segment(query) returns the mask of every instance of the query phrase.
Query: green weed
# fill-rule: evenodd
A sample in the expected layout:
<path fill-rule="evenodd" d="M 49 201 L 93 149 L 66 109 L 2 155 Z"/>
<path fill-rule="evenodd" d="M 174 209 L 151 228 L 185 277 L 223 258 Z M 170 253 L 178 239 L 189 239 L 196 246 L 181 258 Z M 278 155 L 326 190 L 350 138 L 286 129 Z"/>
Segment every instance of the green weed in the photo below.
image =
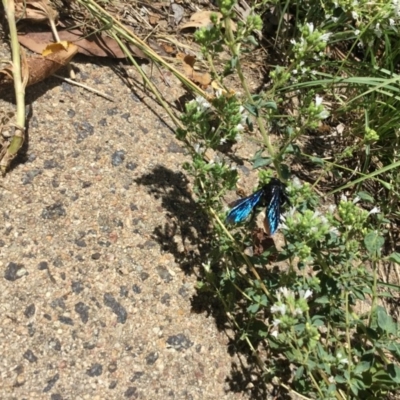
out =
<path fill-rule="evenodd" d="M 217 2 L 223 18 L 220 22 L 214 16 L 212 26 L 198 30 L 194 36 L 222 89 L 208 99 L 198 97 L 187 104 L 182 120 L 184 128 L 177 131 L 178 138 L 190 144 L 192 160 L 184 166 L 194 178 L 194 188 L 198 201 L 213 223 L 212 249 L 204 266 L 204 280 L 199 283 L 199 290 L 218 298 L 223 305 L 239 339 L 246 342 L 262 370 L 264 380 L 305 398 L 332 399 L 383 399 L 400 388 L 400 327 L 384 307 L 388 298 L 398 296 L 399 286 L 382 282 L 379 273 L 391 263 L 399 264 L 400 256 L 389 244 L 390 230 L 396 223 L 398 200 L 399 79 L 395 72 L 400 46 L 393 40 L 400 20 L 400 3 L 355 1 L 318 2 L 314 0 L 276 2 L 256 1 L 245 22 L 239 22 L 236 30 L 232 30 L 235 0 L 221 0 Z M 247 140 L 251 131 L 260 136 L 259 147 L 252 160 L 254 169 L 259 169 L 260 187 L 274 174 L 286 183 L 290 203 L 283 216 L 280 229 L 285 241 L 281 249 L 263 247 L 255 252 L 255 221 L 232 227 L 225 224 L 226 210 L 222 196 L 235 187 L 239 174 L 235 163 L 220 149 L 222 145 Z M 271 68 L 265 90 L 253 94 L 249 89 L 241 60 L 259 44 L 263 13 L 275 13 L 279 20 L 272 51 L 278 52 L 280 63 Z M 327 137 L 323 138 L 326 154 L 309 154 L 303 146 L 304 138 L 312 138 L 323 122 L 334 130 L 341 123 L 343 127 L 332 144 Z M 313 186 L 296 178 L 293 164 L 306 162 L 316 173 Z M 233 93 L 224 86 L 224 78 L 235 73 L 243 88 L 243 95 Z M 334 202 L 332 197 L 325 198 L 315 188 L 324 181 L 343 195 Z M 231 57 L 222 69 L 215 65 L 221 51 L 228 51 Z M 289 113 L 289 103 L 296 97 L 297 111 Z M 349 199 L 343 194 L 346 187 L 353 190 Z M 272 139 L 270 131 L 279 132 Z"/>

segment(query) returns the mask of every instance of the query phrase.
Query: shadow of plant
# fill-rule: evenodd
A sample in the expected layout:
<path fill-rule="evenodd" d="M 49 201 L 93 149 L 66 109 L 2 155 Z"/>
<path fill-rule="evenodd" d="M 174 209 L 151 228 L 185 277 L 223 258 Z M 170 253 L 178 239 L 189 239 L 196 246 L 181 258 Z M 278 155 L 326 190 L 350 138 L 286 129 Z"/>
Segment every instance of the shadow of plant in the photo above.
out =
<path fill-rule="evenodd" d="M 153 238 L 160 245 L 162 250 L 171 253 L 183 271 L 187 274 L 195 274 L 200 282 L 206 282 L 204 271 L 201 264 L 207 262 L 212 249 L 212 237 L 211 222 L 207 215 L 196 202 L 193 198 L 188 179 L 182 172 L 176 172 L 159 165 L 150 173 L 135 179 L 136 184 L 147 186 L 149 192 L 157 199 L 161 199 L 163 208 L 167 210 L 167 222 L 162 226 L 158 226 L 154 229 Z M 248 393 L 252 399 L 264 399 L 271 394 L 272 386 L 268 386 L 257 365 L 256 360 L 248 347 L 240 337 L 242 332 L 232 329 L 222 303 L 215 290 L 207 285 L 198 290 L 191 300 L 192 312 L 203 313 L 214 318 L 218 329 L 225 332 L 230 339 L 228 351 L 231 356 L 236 355 L 240 362 L 232 362 L 232 372 L 226 379 L 230 391 Z M 233 306 L 232 310 L 238 320 L 247 320 L 246 303 L 240 302 L 240 298 L 233 288 L 229 292 L 221 295 L 226 299 L 230 298 Z M 220 276 L 220 266 L 216 265 L 213 269 L 216 277 Z M 278 397 L 284 399 L 285 393 L 280 393 Z"/>
<path fill-rule="evenodd" d="M 153 237 L 160 245 L 163 251 L 167 251 L 174 255 L 175 260 L 186 274 L 190 274 L 194 272 L 194 268 L 199 266 L 206 261 L 207 256 L 210 250 L 209 242 L 210 232 L 210 222 L 207 216 L 193 199 L 189 185 L 189 181 L 183 173 L 172 171 L 162 166 L 156 166 L 152 172 L 141 177 L 135 180 L 137 184 L 147 186 L 149 192 L 157 198 L 161 198 L 163 208 L 167 210 L 167 214 L 168 222 L 161 226 L 156 227 L 153 233 Z M 179 241 L 175 239 L 179 237 Z"/>

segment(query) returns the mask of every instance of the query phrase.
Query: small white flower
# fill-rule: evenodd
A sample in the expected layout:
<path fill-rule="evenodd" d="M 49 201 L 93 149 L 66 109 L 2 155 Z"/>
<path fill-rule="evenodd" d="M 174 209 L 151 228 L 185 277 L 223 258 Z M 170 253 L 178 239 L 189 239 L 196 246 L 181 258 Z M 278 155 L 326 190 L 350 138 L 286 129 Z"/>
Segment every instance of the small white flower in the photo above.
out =
<path fill-rule="evenodd" d="M 339 230 L 335 227 L 330 227 L 329 232 L 333 233 L 334 234 L 339 235 Z"/>
<path fill-rule="evenodd" d="M 326 33 L 320 36 L 320 40 L 326 42 L 328 41 L 332 34 L 333 33 Z"/>
<path fill-rule="evenodd" d="M 228 140 L 224 137 L 223 136 L 220 140 L 220 145 L 222 145 L 226 143 L 227 141 Z"/>
<path fill-rule="evenodd" d="M 340 363 L 344 364 L 348 364 L 348 359 L 346 358 L 339 352 L 338 354 L 337 352 L 337 358 Z"/>
<path fill-rule="evenodd" d="M 298 73 L 297 69 L 295 69 L 291 72 L 295 75 Z"/>
<path fill-rule="evenodd" d="M 204 149 L 203 149 L 199 143 L 197 143 L 194 145 L 194 149 L 197 154 L 202 154 Z"/>
<path fill-rule="evenodd" d="M 329 213 L 333 214 L 334 213 L 336 209 L 336 205 L 334 204 L 330 204 L 328 207 L 328 209 Z"/>
<path fill-rule="evenodd" d="M 293 311 L 293 315 L 295 316 L 298 315 L 302 315 L 303 311 L 298 307 Z"/>
<path fill-rule="evenodd" d="M 397 0 L 392 0 L 392 2 L 393 8 L 397 16 L 399 16 L 400 14 L 400 2 Z"/>
<path fill-rule="evenodd" d="M 281 315 L 285 315 L 286 311 L 286 305 L 284 304 L 278 305 L 274 304 L 271 308 L 271 312 L 274 313 L 280 313 Z"/>
<path fill-rule="evenodd" d="M 303 186 L 299 178 L 298 177 L 294 177 L 292 181 L 292 184 L 295 189 L 299 189 Z"/>
<path fill-rule="evenodd" d="M 316 94 L 315 104 L 317 107 L 321 105 L 323 100 L 323 98 L 321 96 L 317 95 Z"/>
<path fill-rule="evenodd" d="M 380 208 L 375 206 L 374 208 L 369 211 L 369 215 L 374 214 L 380 213 Z"/>
<path fill-rule="evenodd" d="M 209 261 L 206 263 L 202 263 L 202 265 L 206 272 L 209 272 L 211 268 L 210 262 Z"/>
<path fill-rule="evenodd" d="M 238 124 L 236 127 L 236 130 L 240 132 L 244 130 L 244 128 L 242 124 Z"/>
<path fill-rule="evenodd" d="M 325 119 L 329 117 L 329 112 L 326 110 L 324 110 L 320 112 L 318 116 L 321 120 Z"/>
<path fill-rule="evenodd" d="M 314 210 L 313 217 L 311 218 L 315 219 L 319 218 L 321 215 L 321 214 L 317 209 L 315 212 Z"/>
<path fill-rule="evenodd" d="M 198 107 L 197 107 L 199 111 L 204 111 L 209 108 L 211 107 L 211 105 L 206 99 L 201 96 L 197 96 L 195 100 L 196 100 Z"/>
<path fill-rule="evenodd" d="M 358 19 L 358 15 L 357 12 L 353 11 L 351 13 L 353 19 L 357 20 Z"/>
<path fill-rule="evenodd" d="M 273 322 L 272 321 L 274 327 L 277 327 L 281 322 L 282 321 L 278 319 L 274 319 Z"/>
<path fill-rule="evenodd" d="M 354 32 L 355 35 L 358 36 L 360 35 L 360 30 L 356 29 Z"/>
<path fill-rule="evenodd" d="M 330 384 L 331 383 L 334 383 L 335 381 L 334 377 L 333 376 L 329 376 L 328 380 Z"/>
<path fill-rule="evenodd" d="M 314 25 L 311 21 L 311 23 L 307 23 L 308 29 L 309 29 L 309 33 L 312 34 L 314 30 Z"/>
<path fill-rule="evenodd" d="M 282 293 L 285 298 L 288 298 L 291 292 L 287 287 L 282 287 L 277 290 Z"/>
<path fill-rule="evenodd" d="M 347 202 L 348 200 L 347 199 L 347 195 L 346 197 L 343 193 L 341 196 L 341 201 L 343 202 Z"/>
<path fill-rule="evenodd" d="M 304 292 L 304 295 L 302 297 L 305 299 L 307 299 L 312 296 L 313 293 L 312 290 L 308 289 Z"/>
<path fill-rule="evenodd" d="M 280 331 L 276 330 L 272 332 L 271 335 L 272 336 L 276 338 L 278 337 L 279 332 Z"/>

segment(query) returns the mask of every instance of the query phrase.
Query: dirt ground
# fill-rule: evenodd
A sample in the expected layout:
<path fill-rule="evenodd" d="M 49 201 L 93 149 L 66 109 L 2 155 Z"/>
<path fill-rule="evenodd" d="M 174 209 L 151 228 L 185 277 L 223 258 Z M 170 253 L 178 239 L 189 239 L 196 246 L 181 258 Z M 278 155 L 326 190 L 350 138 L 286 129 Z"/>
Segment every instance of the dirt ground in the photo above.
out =
<path fill-rule="evenodd" d="M 151 399 L 244 399 L 252 396 L 245 389 L 254 389 L 253 376 L 233 353 L 228 331 L 217 326 L 218 314 L 211 301 L 199 298 L 194 289 L 201 260 L 197 255 L 197 245 L 207 240 L 207 233 L 190 189 L 190 184 L 181 167 L 187 155 L 176 139 L 165 111 L 140 90 L 130 90 L 115 70 L 116 62 L 79 56 L 72 62 L 79 80 L 115 98 L 113 102 L 54 78 L 28 88 L 25 102 L 31 105 L 27 140 L 23 152 L 1 183 L 0 290 L 0 399 L 121 399 L 128 398 Z M 174 102 L 179 94 L 166 85 L 155 70 L 152 79 L 169 101 Z M 0 96 L 0 109 L 3 114 L 14 110 L 13 94 L 4 92 Z M 8 58 L 8 46 L 2 43 L 1 58 Z"/>

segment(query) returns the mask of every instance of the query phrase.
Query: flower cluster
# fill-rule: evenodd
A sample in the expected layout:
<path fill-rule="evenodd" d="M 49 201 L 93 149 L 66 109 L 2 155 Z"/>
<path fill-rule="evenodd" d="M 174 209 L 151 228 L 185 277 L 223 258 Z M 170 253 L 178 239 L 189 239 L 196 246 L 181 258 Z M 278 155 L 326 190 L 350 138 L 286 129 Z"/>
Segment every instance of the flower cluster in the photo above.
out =
<path fill-rule="evenodd" d="M 291 39 L 293 53 L 296 59 L 302 60 L 306 59 L 309 54 L 313 54 L 315 59 L 323 55 L 322 53 L 325 49 L 328 41 L 332 33 L 324 33 L 319 30 L 314 28 L 314 24 L 312 23 L 308 23 L 301 27 L 301 35 L 299 40 Z"/>
<path fill-rule="evenodd" d="M 300 290 L 296 293 L 286 287 L 282 287 L 277 290 L 276 295 L 277 301 L 272 305 L 270 310 L 275 316 L 272 322 L 274 329 L 271 334 L 276 337 L 279 335 L 279 326 L 284 329 L 294 325 L 298 322 L 298 318 L 310 309 L 309 308 L 307 300 L 312 296 L 312 291 L 308 289 L 306 290 Z"/>
<path fill-rule="evenodd" d="M 186 110 L 181 119 L 186 129 L 178 129 L 177 134 L 179 139 L 185 139 L 189 132 L 196 140 L 195 151 L 200 154 L 208 148 L 215 148 L 228 141 L 236 141 L 240 140 L 240 132 L 244 131 L 244 126 L 248 117 L 236 96 L 230 96 L 224 95 L 221 91 L 217 91 L 216 96 L 210 101 L 198 96 L 186 104 Z"/>

